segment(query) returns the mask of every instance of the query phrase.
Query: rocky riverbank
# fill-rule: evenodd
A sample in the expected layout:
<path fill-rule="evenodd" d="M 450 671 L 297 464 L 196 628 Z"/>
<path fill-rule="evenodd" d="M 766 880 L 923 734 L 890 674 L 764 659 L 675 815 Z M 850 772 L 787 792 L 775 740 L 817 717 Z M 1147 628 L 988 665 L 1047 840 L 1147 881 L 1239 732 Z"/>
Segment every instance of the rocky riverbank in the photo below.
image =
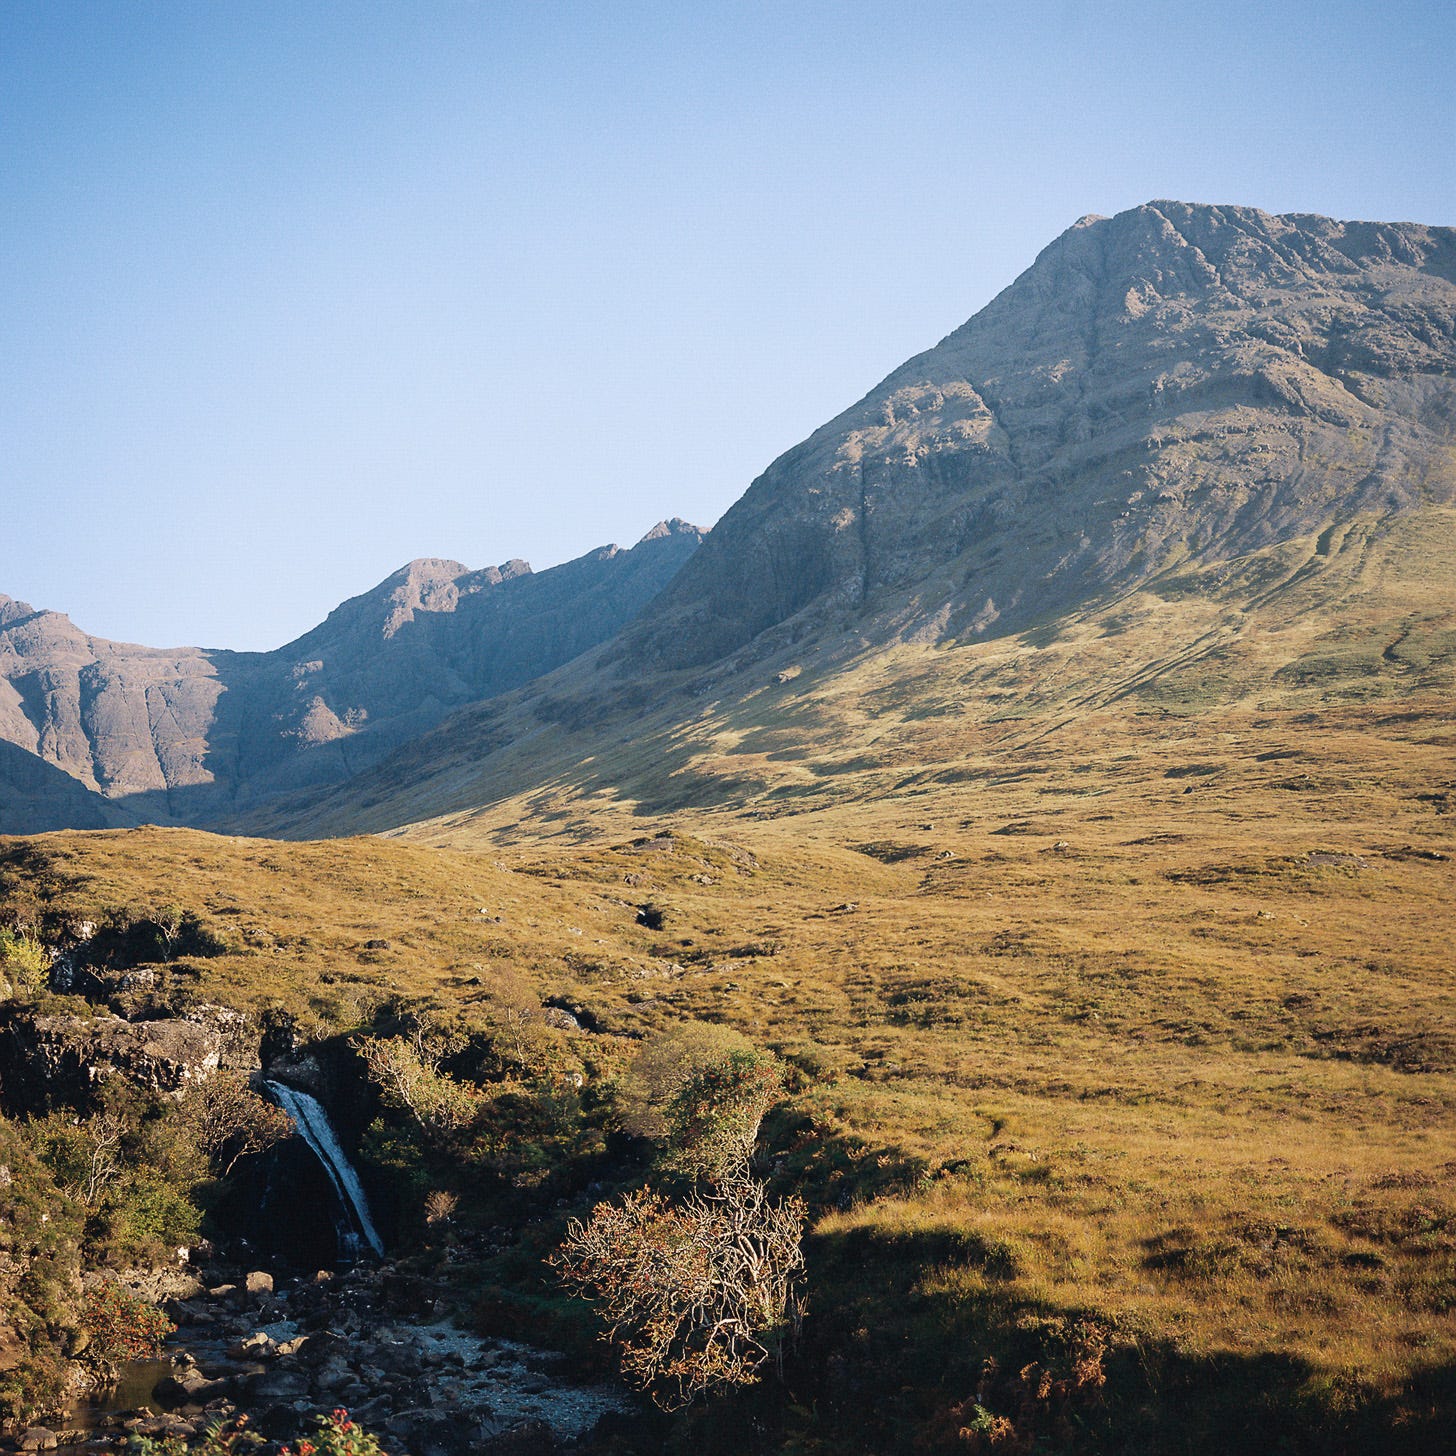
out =
<path fill-rule="evenodd" d="M 194 1435 L 215 1423 L 246 1413 L 251 1427 L 276 1446 L 310 1432 L 315 1414 L 345 1407 L 394 1456 L 544 1456 L 589 1445 L 593 1431 L 629 1415 L 630 1403 L 617 1387 L 573 1382 L 562 1368 L 562 1357 L 507 1340 L 474 1336 L 450 1319 L 437 1283 L 385 1264 L 300 1279 L 218 1268 L 203 1270 L 194 1290 L 166 1302 L 177 1329 L 169 1339 L 153 1395 L 143 1406 L 108 1410 L 106 1401 L 76 1408 L 63 1419 L 16 1434 L 3 1443 L 11 1451 L 66 1449 L 100 1452 L 123 1447 L 130 1436 Z"/>

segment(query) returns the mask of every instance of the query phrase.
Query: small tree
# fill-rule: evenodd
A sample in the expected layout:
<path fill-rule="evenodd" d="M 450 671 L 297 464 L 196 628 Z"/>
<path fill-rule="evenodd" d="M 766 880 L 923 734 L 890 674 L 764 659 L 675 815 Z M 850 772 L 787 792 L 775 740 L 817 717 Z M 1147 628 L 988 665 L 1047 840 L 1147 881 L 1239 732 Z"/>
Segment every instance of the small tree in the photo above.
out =
<path fill-rule="evenodd" d="M 628 1195 L 621 1204 L 599 1203 L 586 1224 L 574 1220 L 552 1265 L 569 1288 L 596 1300 L 607 1338 L 619 1346 L 624 1374 L 646 1388 L 663 1409 L 676 1409 L 717 1387 L 756 1383 L 766 1362 L 780 1357 L 786 1337 L 796 1331 L 802 1310 L 795 1291 L 803 1265 L 801 1243 L 805 1210 L 799 1198 L 771 1201 L 762 1182 L 743 1176 L 675 1205 L 647 1188 Z"/>
<path fill-rule="evenodd" d="M 586 1223 L 573 1220 L 552 1265 L 567 1286 L 597 1302 L 607 1338 L 619 1346 L 623 1370 L 668 1410 L 684 1405 L 713 1388 L 755 1383 L 769 1359 L 778 1360 L 803 1315 L 799 1294 L 805 1205 L 797 1197 L 776 1201 L 749 1169 L 762 1118 L 783 1091 L 779 1064 L 738 1037 L 694 1031 L 656 1040 L 645 1047 L 632 1074 L 631 1123 L 665 1144 L 665 1165 L 698 1181 L 698 1191 L 675 1203 L 647 1188 L 631 1194 L 620 1204 L 599 1203 Z"/>
<path fill-rule="evenodd" d="M 620 1112 L 624 1127 L 635 1135 L 664 1143 L 672 1134 L 668 1113 L 688 1083 L 702 1072 L 721 1065 L 735 1053 L 756 1054 L 752 1043 L 739 1032 L 713 1023 L 687 1022 L 645 1039 L 634 1058 L 622 1091 Z"/>
<path fill-rule="evenodd" d="M 23 930 L 0 928 L 0 996 L 16 995 L 33 996 L 45 988 L 49 972 L 50 962 L 44 947 L 32 934 Z"/>
<path fill-rule="evenodd" d="M 161 907 L 153 912 L 151 919 L 161 943 L 162 959 L 169 962 L 173 959 L 179 938 L 189 918 L 182 908 L 174 904 L 169 904 Z"/>
<path fill-rule="evenodd" d="M 479 1109 L 479 1098 L 441 1069 L 422 1041 L 391 1037 L 365 1039 L 359 1044 L 370 1078 L 379 1088 L 386 1103 L 409 1114 L 424 1131 L 438 1134 L 455 1132 L 469 1125 Z"/>
<path fill-rule="evenodd" d="M 521 1072 L 531 1073 L 538 1062 L 544 1025 L 539 995 L 527 978 L 511 968 L 501 968 L 494 973 L 488 999 L 483 1009 L 489 1038 L 500 1062 Z"/>
<path fill-rule="evenodd" d="M 220 1073 L 194 1089 L 183 1104 L 182 1116 L 199 1150 L 206 1156 L 213 1174 L 226 1179 L 244 1156 L 264 1152 L 291 1135 L 293 1125 L 282 1110 L 253 1092 L 242 1074 Z"/>
<path fill-rule="evenodd" d="M 128 1166 L 124 1148 L 129 1129 L 125 1116 L 113 1109 L 104 1108 L 84 1119 L 72 1113 L 56 1112 L 29 1124 L 27 1131 L 38 1154 L 51 1170 L 60 1189 L 94 1211 Z"/>

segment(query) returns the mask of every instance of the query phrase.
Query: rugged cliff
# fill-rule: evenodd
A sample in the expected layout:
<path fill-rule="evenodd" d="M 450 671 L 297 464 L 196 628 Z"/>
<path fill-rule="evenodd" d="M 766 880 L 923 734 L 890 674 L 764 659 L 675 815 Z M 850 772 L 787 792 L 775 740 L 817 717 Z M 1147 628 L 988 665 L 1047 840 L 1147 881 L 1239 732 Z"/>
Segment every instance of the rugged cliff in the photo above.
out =
<path fill-rule="evenodd" d="M 112 827 L 141 820 L 200 824 L 282 793 L 341 781 L 432 726 L 455 707 L 522 685 L 615 634 L 655 597 L 702 541 L 698 529 L 675 519 L 661 525 L 629 551 L 612 546 L 537 574 L 522 560 L 474 572 L 451 560 L 415 560 L 372 590 L 341 605 L 320 626 L 273 653 L 241 653 L 193 648 L 161 650 L 91 638 L 63 615 L 0 596 L 0 832 L 27 832 L 58 827 Z"/>
<path fill-rule="evenodd" d="M 914 631 L 936 638 L 1000 634 L 1099 593 L 1116 592 L 1180 563 L 1226 559 L 1369 512 L 1381 516 L 1456 493 L 1456 229 L 1265 214 L 1254 209 L 1154 202 L 1111 218 L 1086 217 L 1044 250 L 1032 267 L 975 317 L 772 464 L 714 530 L 711 540 L 628 638 L 630 667 L 704 665 L 792 618 L 798 630 L 852 619 L 873 638 Z"/>

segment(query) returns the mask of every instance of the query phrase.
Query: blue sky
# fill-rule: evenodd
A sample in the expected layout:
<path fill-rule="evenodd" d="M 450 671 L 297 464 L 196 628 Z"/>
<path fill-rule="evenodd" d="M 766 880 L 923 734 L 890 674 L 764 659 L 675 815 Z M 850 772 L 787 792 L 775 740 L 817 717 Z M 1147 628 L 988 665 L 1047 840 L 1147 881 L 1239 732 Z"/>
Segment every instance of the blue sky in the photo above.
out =
<path fill-rule="evenodd" d="M 275 647 L 415 555 L 451 556 L 475 567 L 522 555 L 541 568 L 612 540 L 627 544 L 669 514 L 711 525 L 771 460 L 978 309 L 1074 219 L 1163 196 L 1355 217 L 1456 224 L 1456 6 L 1388 1 L 954 3 L 380 3 L 4 0 L 0 34 L 0 592 L 64 611 L 94 634 L 161 645 Z"/>

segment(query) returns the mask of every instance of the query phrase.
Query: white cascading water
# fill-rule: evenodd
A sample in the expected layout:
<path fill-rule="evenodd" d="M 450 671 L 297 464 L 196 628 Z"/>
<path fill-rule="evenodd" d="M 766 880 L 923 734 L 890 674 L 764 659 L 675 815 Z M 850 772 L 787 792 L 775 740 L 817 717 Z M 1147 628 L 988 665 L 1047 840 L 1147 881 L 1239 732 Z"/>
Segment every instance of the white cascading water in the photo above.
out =
<path fill-rule="evenodd" d="M 383 1245 L 371 1218 L 365 1194 L 356 1172 L 339 1145 L 324 1107 L 308 1093 L 275 1081 L 265 1081 L 264 1085 L 328 1173 L 351 1226 L 340 1232 L 341 1254 L 346 1255 L 356 1252 L 360 1233 L 376 1256 L 383 1257 Z"/>

